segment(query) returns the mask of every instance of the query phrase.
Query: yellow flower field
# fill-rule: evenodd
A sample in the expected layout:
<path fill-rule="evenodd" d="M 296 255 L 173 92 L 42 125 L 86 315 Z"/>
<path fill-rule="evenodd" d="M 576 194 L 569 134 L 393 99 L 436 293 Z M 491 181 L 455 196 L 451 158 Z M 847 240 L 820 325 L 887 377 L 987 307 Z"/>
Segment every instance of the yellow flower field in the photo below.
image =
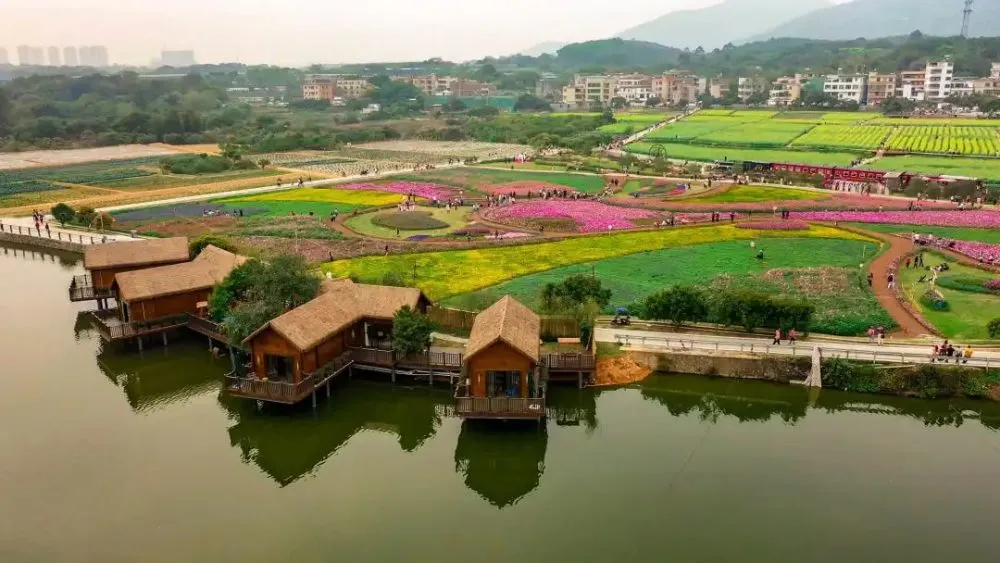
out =
<path fill-rule="evenodd" d="M 225 203 L 283 201 L 336 203 L 354 205 L 360 207 L 376 207 L 397 204 L 403 200 L 403 196 L 393 193 L 363 190 L 348 190 L 328 188 L 300 188 L 291 190 L 255 195 L 235 197 L 226 199 Z"/>
<path fill-rule="evenodd" d="M 827 226 L 814 225 L 807 231 L 773 231 L 761 232 L 738 229 L 733 224 L 616 234 L 609 236 L 578 237 L 549 243 L 481 249 L 383 256 L 369 256 L 323 264 L 323 270 L 339 277 L 353 276 L 364 282 L 377 283 L 389 272 L 410 280 L 416 267 L 417 285 L 434 301 L 452 296 L 484 288 L 514 278 L 559 267 L 666 248 L 728 240 L 748 240 L 752 238 L 829 238 L 872 241 L 864 236 Z"/>

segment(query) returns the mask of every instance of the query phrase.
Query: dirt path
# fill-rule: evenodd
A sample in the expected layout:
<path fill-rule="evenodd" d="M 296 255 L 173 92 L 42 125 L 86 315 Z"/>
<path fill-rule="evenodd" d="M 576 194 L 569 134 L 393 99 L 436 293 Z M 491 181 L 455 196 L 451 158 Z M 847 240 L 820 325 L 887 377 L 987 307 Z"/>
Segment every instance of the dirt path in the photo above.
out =
<path fill-rule="evenodd" d="M 871 264 L 870 270 L 874 277 L 873 287 L 876 297 L 881 305 L 893 318 L 900 327 L 892 333 L 906 339 L 928 334 L 928 330 L 903 306 L 893 291 L 888 288 L 887 277 L 892 263 L 913 250 L 913 244 L 911 240 L 881 233 L 854 228 L 853 231 L 884 242 L 889 245 L 888 249 Z"/>

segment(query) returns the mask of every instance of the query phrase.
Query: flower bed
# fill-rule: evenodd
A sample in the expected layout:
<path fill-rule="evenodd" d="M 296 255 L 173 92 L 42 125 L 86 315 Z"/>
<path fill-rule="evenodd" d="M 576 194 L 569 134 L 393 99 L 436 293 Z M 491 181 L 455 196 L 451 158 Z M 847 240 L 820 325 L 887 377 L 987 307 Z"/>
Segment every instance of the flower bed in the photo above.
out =
<path fill-rule="evenodd" d="M 395 193 L 405 195 L 411 195 L 427 199 L 446 199 L 450 197 L 453 191 L 450 187 L 434 184 L 405 181 L 396 181 L 385 183 L 356 183 L 335 186 L 338 189 L 351 190 L 374 191 Z"/>
<path fill-rule="evenodd" d="M 803 230 L 809 230 L 809 225 L 803 221 L 789 220 L 778 220 L 774 221 L 756 221 L 740 223 L 737 228 L 755 230 L 778 230 L 782 231 Z"/>
<path fill-rule="evenodd" d="M 536 195 L 542 190 L 553 191 L 557 190 L 561 191 L 576 192 L 573 188 L 561 185 L 537 181 L 529 181 L 515 181 L 485 186 L 480 189 L 493 195 L 506 195 L 513 194 L 517 197 L 525 196 L 529 193 Z"/>
<path fill-rule="evenodd" d="M 909 209 L 910 200 L 889 198 L 832 192 L 812 192 L 821 197 L 809 199 L 784 199 L 776 198 L 772 200 L 756 201 L 703 201 L 699 198 L 691 198 L 673 201 L 665 200 L 640 199 L 641 206 L 680 211 L 726 211 L 773 212 L 774 208 L 801 211 L 813 210 L 818 211 L 859 210 L 891 211 L 895 210 L 904 211 Z M 948 202 L 920 201 L 917 205 L 924 210 L 955 210 L 955 205 Z M 616 199 L 622 202 L 635 201 L 622 197 Z"/>
<path fill-rule="evenodd" d="M 974 259 L 990 264 L 1000 264 L 1000 245 L 977 242 L 965 241 L 955 241 L 950 245 L 950 249 Z M 992 280 L 999 282 L 1000 280 Z"/>
<path fill-rule="evenodd" d="M 608 230 L 630 229 L 636 227 L 634 220 L 655 218 L 656 214 L 646 210 L 613 206 L 590 200 L 534 200 L 503 206 L 484 209 L 482 213 L 483 217 L 489 220 L 501 222 L 522 219 L 539 219 L 570 218 L 578 224 L 580 232 L 598 232 Z"/>
<path fill-rule="evenodd" d="M 869 223 L 882 223 L 939 226 L 972 227 L 979 228 L 1000 228 L 1000 211 L 987 210 L 949 211 L 924 211 L 847 211 L 797 212 L 795 218 L 809 221 L 835 221 Z"/>

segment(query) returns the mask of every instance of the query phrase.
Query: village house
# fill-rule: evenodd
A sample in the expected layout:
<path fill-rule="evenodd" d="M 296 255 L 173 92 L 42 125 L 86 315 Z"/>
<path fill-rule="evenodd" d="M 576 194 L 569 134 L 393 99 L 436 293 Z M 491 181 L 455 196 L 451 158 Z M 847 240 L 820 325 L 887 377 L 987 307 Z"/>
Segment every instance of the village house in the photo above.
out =
<path fill-rule="evenodd" d="M 104 300 L 112 297 L 111 288 L 117 274 L 152 267 L 187 262 L 190 258 L 187 238 L 183 237 L 160 239 L 147 239 L 123 242 L 116 242 L 87 246 L 84 251 L 84 268 L 88 274 L 74 277 L 69 288 L 70 301 L 98 300 L 103 308 Z"/>
<path fill-rule="evenodd" d="M 465 418 L 540 419 L 546 417 L 545 398 L 547 373 L 543 368 L 540 350 L 540 317 L 531 310 L 508 295 L 476 316 L 465 352 L 463 372 L 464 379 L 456 391 L 456 413 Z"/>

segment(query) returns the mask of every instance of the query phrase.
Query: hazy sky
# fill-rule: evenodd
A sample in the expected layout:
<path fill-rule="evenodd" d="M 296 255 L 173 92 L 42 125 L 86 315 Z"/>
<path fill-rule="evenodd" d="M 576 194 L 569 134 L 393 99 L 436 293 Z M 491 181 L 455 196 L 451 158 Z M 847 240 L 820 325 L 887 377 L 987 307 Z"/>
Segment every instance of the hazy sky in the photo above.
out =
<path fill-rule="evenodd" d="M 231 61 L 293 65 L 390 60 L 418 60 L 436 56 L 457 60 L 512 53 L 544 41 L 576 41 L 606 37 L 669 11 L 707 6 L 720 0 L 633 0 L 614 2 L 591 0 L 497 0 L 477 1 L 447 0 L 0 0 L 0 42 L 15 60 L 17 44 L 52 45 L 105 44 L 114 63 L 146 64 L 163 49 L 195 49 L 198 62 Z"/>

